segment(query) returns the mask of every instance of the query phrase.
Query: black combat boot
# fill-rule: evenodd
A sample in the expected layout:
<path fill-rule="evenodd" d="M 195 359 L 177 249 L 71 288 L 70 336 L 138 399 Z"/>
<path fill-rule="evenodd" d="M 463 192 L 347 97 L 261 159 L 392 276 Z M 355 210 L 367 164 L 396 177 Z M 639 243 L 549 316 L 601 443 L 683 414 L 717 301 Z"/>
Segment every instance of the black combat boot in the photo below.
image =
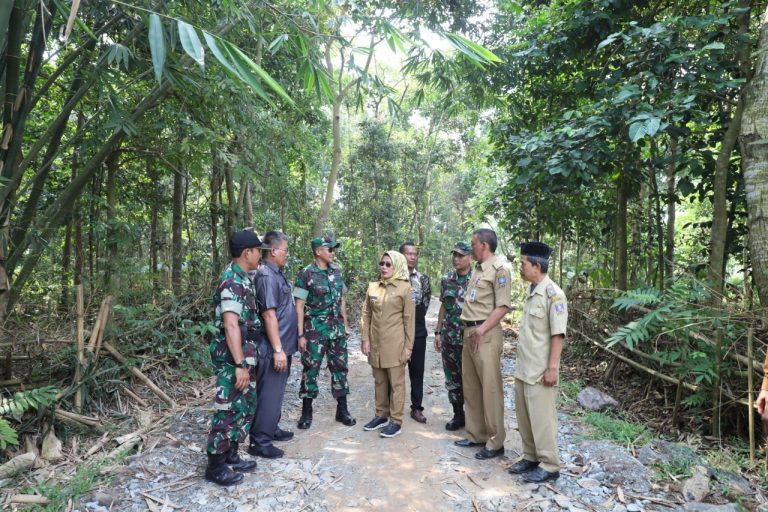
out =
<path fill-rule="evenodd" d="M 228 453 L 222 454 L 212 454 L 208 453 L 208 465 L 205 474 L 206 479 L 219 485 L 228 486 L 240 483 L 244 477 L 241 473 L 234 472 L 226 463 Z"/>
<path fill-rule="evenodd" d="M 312 398 L 304 398 L 302 402 L 302 413 L 297 426 L 300 429 L 309 429 L 311 425 L 313 417 Z"/>
<path fill-rule="evenodd" d="M 257 467 L 257 463 L 254 461 L 249 461 L 241 459 L 238 452 L 239 447 L 239 443 L 235 442 L 230 442 L 230 449 L 227 455 L 226 462 L 234 472 L 251 472 Z"/>
<path fill-rule="evenodd" d="M 351 415 L 348 410 L 346 396 L 343 396 L 337 399 L 337 409 L 335 419 L 340 422 L 347 426 L 352 426 L 356 424 L 356 420 Z"/>
<path fill-rule="evenodd" d="M 463 402 L 452 404 L 454 412 L 454 416 L 445 426 L 446 430 L 450 431 L 454 431 L 465 426 L 465 417 L 463 409 Z"/>

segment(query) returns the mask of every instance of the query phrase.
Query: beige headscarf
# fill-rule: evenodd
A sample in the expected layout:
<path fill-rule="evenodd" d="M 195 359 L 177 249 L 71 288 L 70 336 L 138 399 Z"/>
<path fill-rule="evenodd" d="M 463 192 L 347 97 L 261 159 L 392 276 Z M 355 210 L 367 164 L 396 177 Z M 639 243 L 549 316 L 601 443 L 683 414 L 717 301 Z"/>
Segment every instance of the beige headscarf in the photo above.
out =
<path fill-rule="evenodd" d="M 383 254 L 389 256 L 393 264 L 393 273 L 391 277 L 387 279 L 380 279 L 382 283 L 389 284 L 396 280 L 402 280 L 409 281 L 409 276 L 407 262 L 404 256 L 399 251 L 387 251 Z"/>

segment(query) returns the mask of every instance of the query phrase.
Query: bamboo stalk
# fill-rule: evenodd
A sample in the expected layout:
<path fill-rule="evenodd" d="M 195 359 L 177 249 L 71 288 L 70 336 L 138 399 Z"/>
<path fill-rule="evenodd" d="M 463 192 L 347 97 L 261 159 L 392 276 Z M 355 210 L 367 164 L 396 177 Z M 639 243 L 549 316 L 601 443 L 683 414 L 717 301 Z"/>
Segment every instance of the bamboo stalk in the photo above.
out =
<path fill-rule="evenodd" d="M 747 411 L 749 436 L 749 450 L 750 462 L 754 464 L 755 460 L 755 448 L 754 413 L 753 378 L 752 368 L 753 354 L 753 342 L 754 332 L 753 328 L 749 328 L 747 334 L 747 346 L 748 368 L 747 377 L 748 383 L 747 390 L 748 396 L 748 407 Z"/>
<path fill-rule="evenodd" d="M 96 418 L 81 415 L 73 413 L 58 408 L 54 410 L 56 416 L 65 421 L 69 421 L 95 428 L 99 429 L 103 429 L 101 422 Z"/>
<path fill-rule="evenodd" d="M 105 341 L 103 344 L 103 348 L 116 360 L 128 368 L 130 372 L 140 380 L 157 396 L 166 403 L 173 408 L 177 408 L 179 406 L 171 398 L 156 385 L 153 381 L 137 368 L 128 365 L 127 359 L 115 348 L 109 343 Z"/>
<path fill-rule="evenodd" d="M 149 407 L 149 404 L 139 396 L 126 387 L 123 387 L 123 391 L 140 405 L 145 408 Z"/>
<path fill-rule="evenodd" d="M 722 377 L 721 373 L 722 369 L 722 351 L 723 331 L 722 327 L 718 327 L 715 333 L 715 382 L 713 383 L 712 396 L 713 409 L 712 418 L 712 435 L 716 438 L 720 438 L 721 431 L 720 427 L 721 407 L 721 385 Z"/>
<path fill-rule="evenodd" d="M 683 385 L 683 381 L 682 377 L 678 380 L 677 387 L 675 397 L 675 401 L 672 414 L 672 424 L 677 426 L 677 417 L 681 403 L 682 397 Z"/>
<path fill-rule="evenodd" d="M 81 369 L 85 363 L 84 348 L 84 304 L 83 285 L 79 283 L 76 287 L 76 303 L 77 325 L 76 342 L 78 363 L 75 370 L 74 385 L 76 389 L 74 400 L 74 406 L 77 412 L 82 412 L 82 391 L 80 387 Z"/>
<path fill-rule="evenodd" d="M 112 297 L 108 295 L 102 301 L 97 318 L 94 324 L 89 341 L 88 348 L 89 352 L 94 353 L 94 361 L 98 356 L 98 352 L 101 345 L 101 339 L 103 339 L 103 331 L 107 321 L 111 299 Z"/>

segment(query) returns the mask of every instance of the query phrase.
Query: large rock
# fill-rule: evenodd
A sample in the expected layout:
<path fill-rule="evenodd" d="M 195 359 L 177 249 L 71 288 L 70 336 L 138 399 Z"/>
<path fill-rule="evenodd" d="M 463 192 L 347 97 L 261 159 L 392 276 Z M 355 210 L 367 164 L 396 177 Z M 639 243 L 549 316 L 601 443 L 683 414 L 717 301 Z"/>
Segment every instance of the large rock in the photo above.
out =
<path fill-rule="evenodd" d="M 746 479 L 736 473 L 726 470 L 717 468 L 709 467 L 708 470 L 709 475 L 717 481 L 720 485 L 718 489 L 724 494 L 734 497 L 750 495 L 754 493 L 752 486 Z"/>
<path fill-rule="evenodd" d="M 618 406 L 618 402 L 609 395 L 593 387 L 586 387 L 578 393 L 577 400 L 581 406 L 588 410 L 597 411 L 602 411 L 612 409 L 616 409 Z"/>
<path fill-rule="evenodd" d="M 649 470 L 635 458 L 628 454 L 626 449 L 608 441 L 600 440 L 598 441 L 584 441 L 579 447 L 585 459 L 585 464 L 591 464 L 597 467 L 595 471 L 604 473 L 603 484 L 609 483 L 615 485 L 620 485 L 631 492 L 640 494 L 648 492 L 651 488 L 649 480 Z"/>
<path fill-rule="evenodd" d="M 706 468 L 700 466 L 696 466 L 693 472 L 693 476 L 684 481 L 682 488 L 682 492 L 684 499 L 688 502 L 700 502 L 706 497 L 710 490 L 710 477 Z"/>
<path fill-rule="evenodd" d="M 640 449 L 637 457 L 640 462 L 646 465 L 663 465 L 674 464 L 678 466 L 689 466 L 699 464 L 701 459 L 694 449 L 687 445 L 680 443 L 675 443 L 657 439 L 651 441 Z"/>

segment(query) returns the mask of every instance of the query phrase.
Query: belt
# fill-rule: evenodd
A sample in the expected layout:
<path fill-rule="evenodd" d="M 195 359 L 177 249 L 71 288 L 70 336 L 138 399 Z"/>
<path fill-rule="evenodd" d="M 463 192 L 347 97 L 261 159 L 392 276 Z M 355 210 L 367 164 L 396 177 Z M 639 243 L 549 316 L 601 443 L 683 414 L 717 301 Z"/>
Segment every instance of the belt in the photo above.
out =
<path fill-rule="evenodd" d="M 476 321 L 463 321 L 463 325 L 466 327 L 471 327 L 478 326 L 484 323 L 484 320 L 480 320 Z"/>

